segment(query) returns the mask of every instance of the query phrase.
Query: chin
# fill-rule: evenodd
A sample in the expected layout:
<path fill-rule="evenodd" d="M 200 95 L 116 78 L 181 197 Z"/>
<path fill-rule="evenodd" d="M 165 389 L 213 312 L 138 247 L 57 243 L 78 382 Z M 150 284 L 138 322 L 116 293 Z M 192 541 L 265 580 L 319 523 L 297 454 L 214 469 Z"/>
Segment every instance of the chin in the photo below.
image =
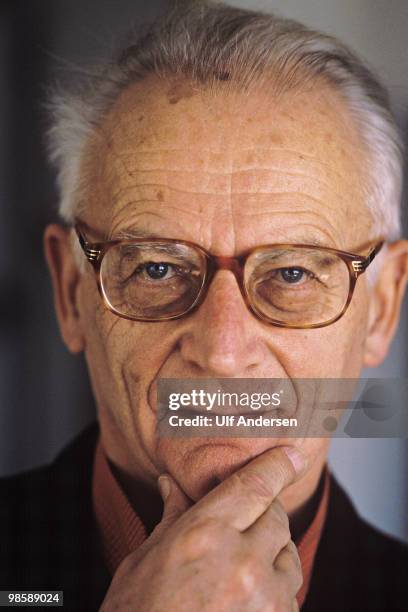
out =
<path fill-rule="evenodd" d="M 233 473 L 264 451 L 283 444 L 280 440 L 260 438 L 255 439 L 245 438 L 198 438 L 182 439 L 162 439 L 159 448 L 160 459 L 165 471 L 173 477 L 185 493 L 191 500 L 197 501 Z"/>

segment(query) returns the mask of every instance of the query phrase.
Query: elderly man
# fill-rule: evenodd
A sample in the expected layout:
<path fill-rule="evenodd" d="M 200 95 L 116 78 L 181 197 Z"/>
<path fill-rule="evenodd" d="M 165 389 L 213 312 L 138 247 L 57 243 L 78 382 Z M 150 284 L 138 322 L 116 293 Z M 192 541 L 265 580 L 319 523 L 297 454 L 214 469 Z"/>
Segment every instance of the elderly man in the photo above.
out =
<path fill-rule="evenodd" d="M 326 467 L 328 438 L 274 438 L 160 437 L 156 430 L 158 379 L 260 378 L 265 379 L 358 378 L 362 367 L 374 367 L 383 361 L 396 329 L 408 271 L 408 242 L 398 239 L 401 163 L 399 139 L 383 88 L 353 54 L 334 39 L 275 16 L 208 3 L 173 10 L 127 46 L 116 59 L 88 75 L 74 92 L 58 91 L 52 102 L 51 156 L 58 167 L 63 225 L 50 225 L 45 231 L 45 247 L 62 337 L 71 353 L 85 353 L 99 418 L 49 466 L 2 482 L 2 589 L 63 590 L 66 610 L 211 611 L 389 611 L 408 610 L 408 590 L 403 580 L 408 566 L 407 547 L 365 524 Z"/>

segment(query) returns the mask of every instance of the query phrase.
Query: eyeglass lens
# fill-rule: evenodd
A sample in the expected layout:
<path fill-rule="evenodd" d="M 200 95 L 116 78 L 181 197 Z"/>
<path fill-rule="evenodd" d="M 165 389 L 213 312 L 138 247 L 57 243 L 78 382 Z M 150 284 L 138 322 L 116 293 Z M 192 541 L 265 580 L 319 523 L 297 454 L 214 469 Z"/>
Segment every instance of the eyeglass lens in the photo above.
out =
<path fill-rule="evenodd" d="M 245 268 L 244 281 L 251 302 L 257 311 L 269 319 L 292 325 L 310 325 L 322 323 L 330 320 L 341 313 L 347 301 L 349 291 L 350 279 L 347 264 L 337 255 L 324 250 L 299 248 L 275 248 L 256 253 L 248 260 Z"/>
<path fill-rule="evenodd" d="M 341 313 L 348 298 L 350 279 L 346 263 L 337 255 L 319 248 L 274 247 L 255 251 L 247 260 L 244 271 L 244 284 L 246 293 L 253 309 L 267 319 L 289 325 L 308 325 L 319 324 L 330 320 Z M 197 300 L 204 283 L 207 262 L 203 253 L 191 246 L 177 243 L 156 242 L 146 243 L 124 243 L 113 246 L 104 256 L 101 267 L 102 288 L 107 300 L 116 311 L 126 316 L 144 319 L 163 319 L 182 314 L 190 309 Z"/>

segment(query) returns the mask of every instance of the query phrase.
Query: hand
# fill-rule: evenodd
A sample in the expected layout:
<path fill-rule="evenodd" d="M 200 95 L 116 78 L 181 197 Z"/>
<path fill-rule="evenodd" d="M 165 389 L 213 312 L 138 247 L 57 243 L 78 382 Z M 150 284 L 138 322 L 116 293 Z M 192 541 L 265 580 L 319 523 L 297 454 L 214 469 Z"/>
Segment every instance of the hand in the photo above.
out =
<path fill-rule="evenodd" d="M 285 448 L 280 447 L 265 452 L 233 474 L 193 505 L 170 476 L 159 477 L 159 485 L 164 501 L 164 510 L 162 520 L 143 545 L 123 560 L 114 576 L 101 608 L 100 612 L 126 611 L 149 612 L 256 612 L 293 612 L 298 609 L 296 595 L 302 583 L 300 563 L 296 548 L 291 539 L 287 515 L 276 498 L 283 489 L 294 481 L 303 470 L 302 455 L 298 450 L 299 461 L 291 462 Z"/>

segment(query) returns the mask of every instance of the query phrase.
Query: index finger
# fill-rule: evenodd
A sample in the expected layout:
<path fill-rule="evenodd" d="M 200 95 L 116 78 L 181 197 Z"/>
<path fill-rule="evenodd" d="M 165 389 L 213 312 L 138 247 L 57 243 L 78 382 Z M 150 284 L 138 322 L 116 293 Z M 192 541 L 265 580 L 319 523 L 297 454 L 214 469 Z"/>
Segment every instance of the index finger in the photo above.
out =
<path fill-rule="evenodd" d="M 303 472 L 306 465 L 306 459 L 299 449 L 292 447 L 277 447 L 261 454 L 230 476 L 196 503 L 189 512 L 208 518 L 221 519 L 238 530 L 243 531 L 253 524 L 266 510 L 283 489 L 296 480 L 297 476 Z"/>

